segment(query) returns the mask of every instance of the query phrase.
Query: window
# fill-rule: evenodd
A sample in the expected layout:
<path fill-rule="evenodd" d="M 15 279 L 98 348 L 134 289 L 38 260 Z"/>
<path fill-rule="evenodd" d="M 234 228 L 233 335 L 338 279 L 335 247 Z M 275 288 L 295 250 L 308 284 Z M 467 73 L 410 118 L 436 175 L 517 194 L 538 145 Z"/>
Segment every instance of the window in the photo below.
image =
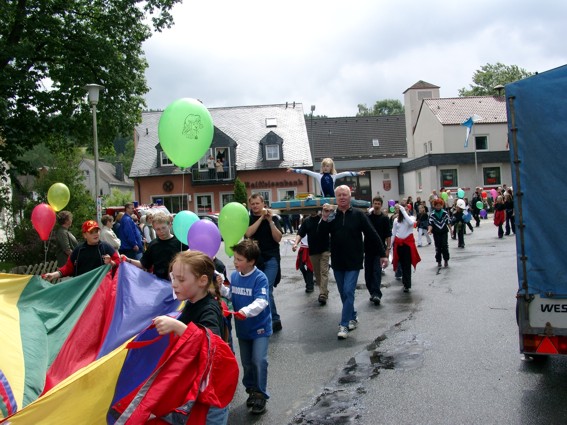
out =
<path fill-rule="evenodd" d="M 277 127 L 277 118 L 266 118 L 266 127 L 270 128 L 271 127 Z"/>
<path fill-rule="evenodd" d="M 197 214 L 209 214 L 213 212 L 212 194 L 200 194 L 195 196 L 196 198 L 196 204 Z"/>
<path fill-rule="evenodd" d="M 172 166 L 174 165 L 172 161 L 168 158 L 165 152 L 161 151 L 160 154 L 160 165 L 163 166 Z"/>
<path fill-rule="evenodd" d="M 352 196 L 353 199 L 371 201 L 372 195 L 370 180 L 370 175 L 371 174 L 367 173 L 363 176 L 350 176 L 341 178 L 337 180 L 336 186 L 344 184 L 350 187 Z M 386 177 L 384 174 L 384 180 Z"/>
<path fill-rule="evenodd" d="M 263 198 L 266 205 L 269 206 L 271 202 L 271 191 L 263 191 L 261 190 L 253 193 L 259 193 Z"/>
<path fill-rule="evenodd" d="M 432 152 L 432 141 L 430 141 L 428 142 L 429 148 L 429 152 Z"/>
<path fill-rule="evenodd" d="M 260 153 L 264 161 L 278 161 L 283 159 L 283 139 L 271 130 L 260 142 Z"/>
<path fill-rule="evenodd" d="M 234 193 L 230 192 L 226 193 L 222 193 L 220 194 L 221 198 L 221 207 L 223 207 L 227 204 L 231 202 L 234 202 Z"/>
<path fill-rule="evenodd" d="M 425 155 L 427 152 L 428 154 L 428 147 L 427 143 L 425 143 L 423 144 L 424 150 Z"/>
<path fill-rule="evenodd" d="M 483 177 L 484 185 L 500 185 L 501 183 L 501 178 L 500 167 L 483 167 Z"/>
<path fill-rule="evenodd" d="M 266 147 L 265 145 L 266 155 L 266 160 L 280 160 L 279 147 L 278 145 L 267 145 Z"/>
<path fill-rule="evenodd" d="M 296 198 L 296 190 L 292 188 L 290 189 L 278 189 L 278 199 L 281 201 L 285 201 Z"/>
<path fill-rule="evenodd" d="M 204 171 L 208 170 L 208 165 L 207 161 L 211 155 L 214 159 L 213 150 L 214 149 L 209 148 L 206 152 L 200 159 L 198 163 L 198 167 L 199 171 Z"/>
<path fill-rule="evenodd" d="M 422 190 L 423 189 L 422 182 L 422 175 L 421 171 L 417 171 L 416 174 L 416 182 L 418 190 Z"/>
<path fill-rule="evenodd" d="M 458 187 L 458 181 L 457 170 L 455 169 L 446 169 L 440 171 L 441 178 L 440 185 L 442 187 Z"/>
<path fill-rule="evenodd" d="M 379 139 L 373 139 L 372 142 L 372 146 L 374 147 L 378 147 L 380 146 Z"/>
<path fill-rule="evenodd" d="M 488 137 L 486 136 L 475 136 L 475 144 L 476 150 L 488 150 Z"/>
<path fill-rule="evenodd" d="M 162 200 L 160 202 L 173 214 L 177 213 L 183 210 L 188 210 L 188 199 L 187 195 L 174 195 L 172 196 L 152 196 L 152 203 L 158 203 L 158 200 Z"/>

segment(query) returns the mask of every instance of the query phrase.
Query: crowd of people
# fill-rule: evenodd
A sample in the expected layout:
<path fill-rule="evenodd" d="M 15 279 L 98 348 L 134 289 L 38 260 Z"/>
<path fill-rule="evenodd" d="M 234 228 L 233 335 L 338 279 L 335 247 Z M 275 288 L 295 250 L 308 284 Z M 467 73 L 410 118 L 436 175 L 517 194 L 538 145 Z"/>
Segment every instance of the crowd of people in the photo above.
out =
<path fill-rule="evenodd" d="M 78 276 L 104 265 L 115 270 L 122 261 L 155 274 L 158 278 L 169 280 L 178 299 L 187 302 L 179 318 L 161 316 L 153 320 L 159 333 L 182 334 L 190 322 L 205 326 L 228 343 L 232 350 L 232 315 L 234 322 L 243 372 L 242 383 L 248 395 L 246 405 L 252 414 L 265 412 L 268 398 L 268 348 L 271 335 L 283 329 L 282 320 L 277 308 L 274 291 L 281 279 L 280 243 L 287 229 L 287 219 L 273 213 L 260 194 L 254 193 L 248 198 L 249 226 L 242 241 L 234 246 L 233 273 L 228 276 L 227 268 L 219 258 L 211 258 L 197 251 L 192 251 L 172 234 L 172 216 L 161 212 L 137 217 L 133 203 L 126 204 L 124 211 L 115 217 L 104 215 L 100 224 L 90 219 L 82 225 L 83 242 L 79 243 L 69 230 L 73 217 L 70 211 L 62 211 L 58 213 L 57 245 L 58 271 L 42 276 L 47 280 Z M 384 270 L 391 264 L 406 293 L 411 292 L 413 271 L 421 260 L 418 249 L 433 244 L 438 268 L 450 266 L 449 236 L 457 241 L 457 248 L 464 249 L 467 228 L 471 233 L 479 226 L 487 208 L 493 208 L 498 238 L 515 233 L 513 188 L 499 188 L 495 197 L 477 187 L 470 201 L 459 191 L 456 198 L 447 190 L 433 191 L 427 200 L 407 198 L 385 204 L 380 196 L 373 198 L 371 207 L 367 212 L 351 206 L 351 190 L 346 184 L 334 188 L 334 166 L 327 164 L 324 171 L 330 173 L 330 179 L 321 175 L 321 185 L 332 185 L 336 205 L 324 204 L 321 209 L 305 216 L 297 226 L 291 249 L 297 253 L 296 268 L 301 271 L 305 284 L 305 293 L 319 291 L 317 301 L 322 308 L 329 299 L 329 274 L 332 270 L 342 305 L 338 326 L 337 339 L 344 340 L 357 328 L 360 319 L 355 308 L 355 292 L 360 272 L 364 268 L 364 278 L 370 302 L 379 307 L 382 301 L 381 283 Z M 209 410 L 208 424 L 227 424 L 228 408 Z"/>

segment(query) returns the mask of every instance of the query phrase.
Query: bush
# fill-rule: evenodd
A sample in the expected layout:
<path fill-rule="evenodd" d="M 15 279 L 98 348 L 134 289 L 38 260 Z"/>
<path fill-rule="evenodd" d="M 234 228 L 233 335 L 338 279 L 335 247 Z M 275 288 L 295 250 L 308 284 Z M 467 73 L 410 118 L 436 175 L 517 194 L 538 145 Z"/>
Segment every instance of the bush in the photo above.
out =
<path fill-rule="evenodd" d="M 27 220 L 23 220 L 20 224 L 15 227 L 14 232 L 15 236 L 12 251 L 13 261 L 19 266 L 41 263 L 45 261 L 52 261 L 56 259 L 55 250 L 56 246 L 53 232 L 50 239 L 46 242 L 43 242 L 32 225 L 30 219 Z M 46 255 L 46 248 L 47 250 L 47 258 Z"/>

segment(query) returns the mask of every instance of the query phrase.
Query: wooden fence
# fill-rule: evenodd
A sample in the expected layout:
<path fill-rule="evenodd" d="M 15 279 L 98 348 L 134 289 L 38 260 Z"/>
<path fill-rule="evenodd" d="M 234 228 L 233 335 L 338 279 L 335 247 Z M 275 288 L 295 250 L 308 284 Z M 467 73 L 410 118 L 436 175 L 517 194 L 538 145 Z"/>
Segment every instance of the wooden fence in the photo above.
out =
<path fill-rule="evenodd" d="M 49 273 L 53 272 L 57 270 L 57 261 L 50 261 L 50 262 L 24 266 L 18 266 L 8 271 L 1 270 L 0 272 L 5 273 L 17 274 L 28 275 L 41 275 L 45 273 Z M 55 283 L 59 281 L 59 279 L 54 279 L 51 283 Z"/>

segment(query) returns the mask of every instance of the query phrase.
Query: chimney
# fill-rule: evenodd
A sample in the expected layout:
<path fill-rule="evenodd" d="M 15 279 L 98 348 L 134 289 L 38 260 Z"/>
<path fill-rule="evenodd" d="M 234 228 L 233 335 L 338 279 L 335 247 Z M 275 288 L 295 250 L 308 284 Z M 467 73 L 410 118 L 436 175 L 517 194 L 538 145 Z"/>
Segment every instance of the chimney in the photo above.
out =
<path fill-rule="evenodd" d="M 123 182 L 124 180 L 124 172 L 123 163 L 121 162 L 116 162 L 115 167 L 115 176 L 118 180 Z"/>

